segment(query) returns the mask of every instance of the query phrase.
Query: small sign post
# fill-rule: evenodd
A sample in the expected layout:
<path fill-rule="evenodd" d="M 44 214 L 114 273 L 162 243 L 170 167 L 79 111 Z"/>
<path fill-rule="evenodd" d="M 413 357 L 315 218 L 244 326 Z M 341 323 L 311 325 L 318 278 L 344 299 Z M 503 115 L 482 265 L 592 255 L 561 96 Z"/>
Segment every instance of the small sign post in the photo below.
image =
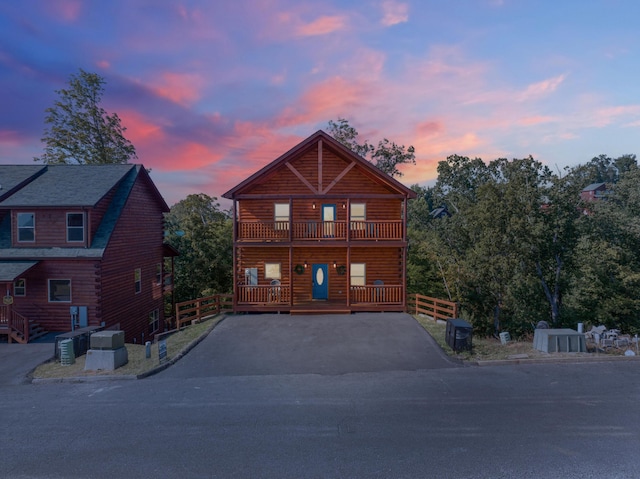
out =
<path fill-rule="evenodd" d="M 167 360 L 167 347 L 166 338 L 163 338 L 158 340 L 159 363 L 162 364 Z"/>

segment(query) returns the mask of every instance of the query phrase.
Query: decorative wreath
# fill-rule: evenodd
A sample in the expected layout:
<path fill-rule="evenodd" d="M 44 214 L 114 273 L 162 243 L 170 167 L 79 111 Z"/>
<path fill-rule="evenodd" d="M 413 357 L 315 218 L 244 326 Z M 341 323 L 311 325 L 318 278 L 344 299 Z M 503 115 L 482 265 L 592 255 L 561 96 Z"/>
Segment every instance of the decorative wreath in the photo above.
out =
<path fill-rule="evenodd" d="M 298 264 L 294 267 L 294 271 L 299 275 L 303 274 L 305 269 L 304 270 L 304 266 L 300 264 Z"/>
<path fill-rule="evenodd" d="M 339 265 L 337 268 L 337 273 L 340 275 L 345 275 L 346 271 L 346 266 L 344 265 Z"/>

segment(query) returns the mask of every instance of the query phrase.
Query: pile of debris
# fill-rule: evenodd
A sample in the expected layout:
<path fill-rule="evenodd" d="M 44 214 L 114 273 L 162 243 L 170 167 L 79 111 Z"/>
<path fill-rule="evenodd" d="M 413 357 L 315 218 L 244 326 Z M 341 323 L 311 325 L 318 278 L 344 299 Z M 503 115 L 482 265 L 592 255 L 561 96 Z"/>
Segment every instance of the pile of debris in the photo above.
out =
<path fill-rule="evenodd" d="M 596 351 L 607 352 L 613 349 L 621 350 L 625 349 L 625 355 L 632 356 L 639 353 L 638 348 L 639 346 L 637 333 L 633 338 L 628 334 L 621 334 L 620 330 L 616 329 L 608 329 L 602 325 L 596 327 L 592 326 L 591 330 L 585 333 L 588 348 L 595 349 Z"/>

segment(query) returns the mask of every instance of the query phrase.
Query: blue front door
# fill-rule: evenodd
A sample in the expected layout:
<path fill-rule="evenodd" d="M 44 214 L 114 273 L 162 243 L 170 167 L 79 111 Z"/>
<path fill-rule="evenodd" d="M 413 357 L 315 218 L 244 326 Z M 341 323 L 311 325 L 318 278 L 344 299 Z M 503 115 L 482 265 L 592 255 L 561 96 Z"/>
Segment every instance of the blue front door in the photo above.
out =
<path fill-rule="evenodd" d="M 312 279 L 313 283 L 312 294 L 312 299 L 317 300 L 324 300 L 328 299 L 328 264 L 312 264 Z"/>

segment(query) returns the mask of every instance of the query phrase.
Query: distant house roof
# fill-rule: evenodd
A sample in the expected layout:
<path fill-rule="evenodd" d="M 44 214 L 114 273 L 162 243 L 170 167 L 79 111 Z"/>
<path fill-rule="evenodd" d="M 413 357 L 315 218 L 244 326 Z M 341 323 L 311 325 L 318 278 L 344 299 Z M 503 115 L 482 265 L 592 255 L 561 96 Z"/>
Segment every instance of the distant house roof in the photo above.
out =
<path fill-rule="evenodd" d="M 582 190 L 583 192 L 599 190 L 600 189 L 605 189 L 606 187 L 606 183 L 594 183 L 589 185 Z"/>
<path fill-rule="evenodd" d="M 367 160 L 352 151 L 322 130 L 319 130 L 273 161 L 249 177 L 233 188 L 222 195 L 225 198 L 232 199 L 252 184 L 259 178 L 264 177 L 283 165 L 293 157 L 303 152 L 312 145 L 321 140 L 334 150 L 338 152 L 356 163 L 359 167 L 368 172 L 380 182 L 387 185 L 391 189 L 399 192 L 409 198 L 414 198 L 418 195 L 412 190 L 377 168 Z"/>
<path fill-rule="evenodd" d="M 128 173 L 137 166 L 130 164 L 110 164 L 108 165 L 48 165 L 41 167 L 42 171 L 35 171 L 39 174 L 24 186 L 11 195 L 0 201 L 0 207 L 69 207 L 94 206 Z M 16 176 L 23 169 L 25 176 L 33 167 L 26 165 L 0 165 L 0 182 L 2 182 L 6 170 Z"/>
<path fill-rule="evenodd" d="M 445 217 L 445 216 L 450 217 L 451 215 L 448 211 L 445 205 L 434 209 L 429 213 L 430 216 L 435 219 Z"/>

